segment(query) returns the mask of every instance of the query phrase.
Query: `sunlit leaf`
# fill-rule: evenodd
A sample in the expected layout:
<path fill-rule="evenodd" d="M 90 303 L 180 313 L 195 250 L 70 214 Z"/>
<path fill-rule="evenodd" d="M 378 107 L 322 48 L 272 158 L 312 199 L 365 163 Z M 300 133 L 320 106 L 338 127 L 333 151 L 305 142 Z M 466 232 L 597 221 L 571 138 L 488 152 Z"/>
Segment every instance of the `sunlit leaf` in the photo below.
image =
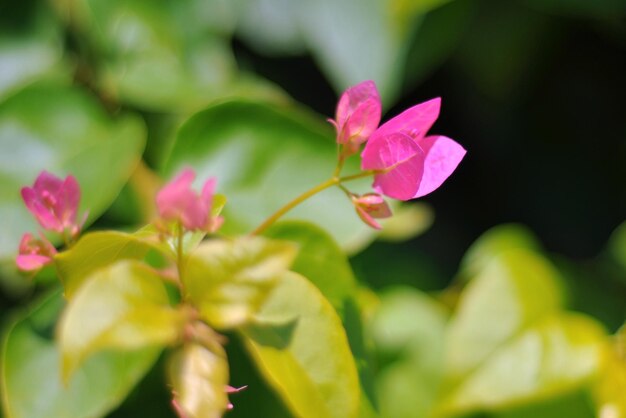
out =
<path fill-rule="evenodd" d="M 471 278 L 483 271 L 493 258 L 508 250 L 519 249 L 537 250 L 541 249 L 541 245 L 537 239 L 529 229 L 519 224 L 503 224 L 494 227 L 481 235 L 470 247 L 465 254 L 461 262 L 460 274 L 462 278 L 467 279 Z"/>
<path fill-rule="evenodd" d="M 63 305 L 63 299 L 60 291 L 48 297 L 38 304 L 30 311 L 22 315 L 5 331 L 3 343 L 2 358 L 1 390 L 4 416 L 8 418 L 39 418 L 43 417 L 66 418 L 91 418 L 103 416 L 119 405 L 153 364 L 159 353 L 158 349 L 147 349 L 131 352 L 101 352 L 89 358 L 76 372 L 73 379 L 66 385 L 62 384 L 60 366 L 60 355 L 52 338 L 55 321 Z"/>
<path fill-rule="evenodd" d="M 228 400 L 226 390 L 228 382 L 228 365 L 224 351 L 220 344 L 215 344 L 209 349 L 198 344 L 187 344 L 173 354 L 169 367 L 169 375 L 173 393 L 179 408 L 183 410 L 188 418 L 221 418 L 223 413 L 227 410 Z"/>
<path fill-rule="evenodd" d="M 266 235 L 273 238 L 295 242 L 299 249 L 298 254 L 290 270 L 300 274 L 313 283 L 331 303 L 341 318 L 347 335 L 351 350 L 357 364 L 361 386 L 361 410 L 359 416 L 365 418 L 375 415 L 375 411 L 377 403 L 375 394 L 371 358 L 365 343 L 360 307 L 354 296 L 357 290 L 357 284 L 348 260 L 346 256 L 328 233 L 311 223 L 299 221 L 284 221 L 278 223 L 267 231 Z"/>
<path fill-rule="evenodd" d="M 183 275 L 183 284 L 186 295 L 200 310 L 202 317 L 213 326 L 222 329 L 231 328 L 242 324 L 249 320 L 263 302 L 277 280 L 289 267 L 296 255 L 297 247 L 285 242 L 273 241 L 258 237 L 248 237 L 232 241 L 216 240 L 206 242 L 197 248 L 190 256 Z"/>
<path fill-rule="evenodd" d="M 548 261 L 528 250 L 514 249 L 495 255 L 470 282 L 461 296 L 458 308 L 447 329 L 445 367 L 446 381 L 442 398 L 437 407 L 438 414 L 446 416 L 477 409 L 501 409 L 521 401 L 535 401 L 577 389 L 597 372 L 601 361 L 601 348 L 605 338 L 605 332 L 600 324 L 585 315 L 563 312 L 558 274 Z"/>
<path fill-rule="evenodd" d="M 144 143 L 144 128 L 140 121 L 132 117 L 110 118 L 92 97 L 76 88 L 41 84 L 28 87 L 0 104 L 0 217 L 3 221 L 3 229 L 0 235 L 0 260 L 16 253 L 16 246 L 24 232 L 38 230 L 38 225 L 23 204 L 19 192 L 21 187 L 31 184 L 42 170 L 46 170 L 58 176 L 73 174 L 81 186 L 81 211 L 88 210 L 90 220 L 95 219 L 111 204 L 127 180 L 140 158 Z"/>
<path fill-rule="evenodd" d="M 55 256 L 55 262 L 59 276 L 64 285 L 66 298 L 71 299 L 82 284 L 89 276 L 94 271 L 123 259 L 143 259 L 150 250 L 154 250 L 159 248 L 154 237 L 155 242 L 151 242 L 147 237 L 136 234 L 131 234 L 114 231 L 99 231 L 84 235 L 71 249 L 60 253 Z"/>
<path fill-rule="evenodd" d="M 287 273 L 280 278 L 278 284 L 256 317 L 256 322 L 245 327 L 241 331 L 248 350 L 261 372 L 296 415 L 303 418 L 353 418 L 357 416 L 359 401 L 359 392 L 357 371 L 340 318 L 315 286 L 304 278 L 294 273 Z"/>
<path fill-rule="evenodd" d="M 199 178 L 219 177 L 218 190 L 228 196 L 229 201 L 223 212 L 225 223 L 221 231 L 227 234 L 248 233 L 279 208 L 303 192 L 328 179 L 332 174 L 336 159 L 336 146 L 332 138 L 331 127 L 296 108 L 278 107 L 243 101 L 230 101 L 210 107 L 189 119 L 180 130 L 165 170 L 165 177 L 171 177 L 184 166 L 190 166 L 196 170 Z M 286 219 L 302 219 L 312 221 L 329 231 L 342 246 L 363 241 L 362 233 L 368 229 L 357 217 L 351 204 L 339 189 L 328 189 L 315 196 L 285 215 Z M 370 179 L 345 184 L 357 192 L 370 190 Z M 345 173 L 355 173 L 358 169 L 358 159 L 349 159 Z"/>
<path fill-rule="evenodd" d="M 148 267 L 137 261 L 121 261 L 92 273 L 70 301 L 62 316 L 58 331 L 62 357 L 62 372 L 64 379 L 68 379 L 78 366 L 92 353 L 105 350 L 135 350 L 173 343 L 179 336 L 185 319 L 182 313 L 170 307 L 167 293 L 160 277 Z"/>

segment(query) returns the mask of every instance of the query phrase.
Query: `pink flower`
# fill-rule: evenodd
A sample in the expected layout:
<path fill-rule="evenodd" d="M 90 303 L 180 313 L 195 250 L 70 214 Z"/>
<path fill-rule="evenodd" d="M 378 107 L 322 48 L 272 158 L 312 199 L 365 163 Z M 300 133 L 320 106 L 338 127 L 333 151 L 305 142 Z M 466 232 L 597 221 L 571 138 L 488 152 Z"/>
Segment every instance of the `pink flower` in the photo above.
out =
<path fill-rule="evenodd" d="M 68 229 L 73 237 L 78 233 L 82 225 L 76 224 L 76 218 L 78 206 L 80 198 L 80 188 L 75 178 L 70 175 L 63 180 L 43 170 L 35 181 L 33 187 L 25 187 L 21 189 L 21 194 L 27 208 L 35 217 L 39 223 L 44 229 L 60 233 L 62 233 Z"/>
<path fill-rule="evenodd" d="M 56 250 L 49 241 L 47 241 L 42 235 L 41 239 L 35 239 L 31 233 L 25 233 L 20 241 L 19 250 L 19 254 L 16 259 L 16 263 L 19 269 L 23 271 L 36 271 L 52 261 L 52 257 L 56 254 Z"/>
<path fill-rule="evenodd" d="M 454 171 L 464 156 L 466 152 L 457 142 L 445 136 L 424 136 L 439 116 L 441 98 L 436 98 L 412 107 L 380 126 L 371 136 L 362 153 L 362 170 L 384 170 L 384 172 L 375 175 L 373 186 L 376 191 L 393 198 L 407 200 L 423 196 L 437 189 Z"/>
<path fill-rule="evenodd" d="M 352 195 L 352 201 L 359 216 L 366 224 L 376 229 L 381 229 L 380 224 L 373 219 L 378 219 L 387 218 L 393 215 L 388 205 L 380 195 L 375 193 L 369 193 L 361 196 Z"/>
<path fill-rule="evenodd" d="M 231 394 L 240 392 L 240 391 L 244 390 L 249 386 L 245 385 L 244 386 L 237 388 L 233 387 L 229 385 L 228 385 L 226 389 L 227 394 Z M 232 403 L 230 401 L 227 406 L 227 410 L 232 410 L 234 407 Z"/>
<path fill-rule="evenodd" d="M 357 85 L 349 88 L 342 94 L 338 103 L 336 111 L 336 120 L 328 120 L 336 127 L 337 133 L 337 143 L 344 145 L 344 152 L 346 156 L 353 154 L 358 151 L 359 146 L 368 139 L 378 126 L 381 116 L 381 100 L 374 81 L 365 81 Z"/>
<path fill-rule="evenodd" d="M 195 172 L 187 168 L 182 171 L 175 179 L 165 185 L 158 193 L 156 197 L 156 202 L 160 216 L 163 220 L 179 222 L 188 230 L 204 230 L 209 232 L 213 232 L 223 223 L 221 218 L 212 218 L 210 214 L 216 182 L 214 178 L 209 179 L 204 183 L 200 196 L 190 187 L 195 178 Z"/>

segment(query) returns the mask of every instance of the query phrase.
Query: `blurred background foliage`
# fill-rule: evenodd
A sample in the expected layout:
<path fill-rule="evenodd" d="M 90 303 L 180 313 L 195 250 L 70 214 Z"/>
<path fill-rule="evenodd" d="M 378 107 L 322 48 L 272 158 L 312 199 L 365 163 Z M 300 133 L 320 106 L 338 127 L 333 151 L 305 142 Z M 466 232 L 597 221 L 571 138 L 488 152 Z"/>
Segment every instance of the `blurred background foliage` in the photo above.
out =
<path fill-rule="evenodd" d="M 307 263 L 331 258 L 328 268 L 347 287 L 313 279 L 341 315 L 349 335 L 364 335 L 366 343 L 357 354 L 365 397 L 370 402 L 361 415 L 406 418 L 433 416 L 514 417 L 626 417 L 626 367 L 623 324 L 626 318 L 626 225 L 626 130 L 626 2 L 620 0 L 179 0 L 30 0 L 0 4 L 0 248 L 1 306 L 3 318 L 38 297 L 55 273 L 44 271 L 33 284 L 16 274 L 12 261 L 22 232 L 37 229 L 22 206 L 18 191 L 44 169 L 59 175 L 74 173 L 83 187 L 83 205 L 96 228 L 131 229 L 152 216 L 152 196 L 160 181 L 189 164 L 203 177 L 217 175 L 220 191 L 228 196 L 225 232 L 244 233 L 296 193 L 324 179 L 334 166 L 332 130 L 323 120 L 333 115 L 337 96 L 347 86 L 372 78 L 379 86 L 388 116 L 427 98 L 442 96 L 444 109 L 433 130 L 456 139 L 469 150 L 464 162 L 443 188 L 421 200 L 396 208 L 397 213 L 377 240 L 358 220 L 339 192 L 325 192 L 291 215 L 317 223 L 351 254 L 350 264 L 363 289 L 357 292 L 352 272 L 330 237 L 317 232 L 285 226 L 270 233 L 301 242 L 314 257 L 296 265 L 306 275 Z M 229 349 L 234 385 L 249 384 L 250 389 L 236 396 L 233 416 L 291 416 L 279 397 L 268 390 L 233 336 Z M 171 417 L 161 367 L 155 367 L 111 417 Z M 23 319 L 15 325 L 50 340 L 54 314 L 40 321 Z M 366 327 L 355 327 L 354 310 L 360 306 Z M 106 399 L 110 409 L 124 398 L 118 393 Z M 3 368 L 4 391 L 10 370 Z M 355 187 L 367 191 L 367 181 Z"/>

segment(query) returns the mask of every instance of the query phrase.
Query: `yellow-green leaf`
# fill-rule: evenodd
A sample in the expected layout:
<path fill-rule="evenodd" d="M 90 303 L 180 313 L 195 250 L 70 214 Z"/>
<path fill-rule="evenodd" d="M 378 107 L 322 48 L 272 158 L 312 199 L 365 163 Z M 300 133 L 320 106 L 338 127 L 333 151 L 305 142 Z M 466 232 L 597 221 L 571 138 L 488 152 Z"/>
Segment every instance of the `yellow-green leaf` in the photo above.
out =
<path fill-rule="evenodd" d="M 186 295 L 200 310 L 202 317 L 213 326 L 220 329 L 232 328 L 248 321 L 262 303 L 278 278 L 288 269 L 296 255 L 296 247 L 290 243 L 270 240 L 260 237 L 246 237 L 234 241 L 216 240 L 206 242 L 199 246 L 190 256 L 183 275 L 183 282 Z"/>
<path fill-rule="evenodd" d="M 187 418 L 221 418 L 227 408 L 228 402 L 226 391 L 229 373 L 225 352 L 219 344 L 215 344 L 209 349 L 198 344 L 187 344 L 174 353 L 170 363 L 169 374 L 173 392 L 177 406 L 185 412 Z"/>
<path fill-rule="evenodd" d="M 130 234 L 114 231 L 92 232 L 83 236 L 70 250 L 55 255 L 55 262 L 58 274 L 65 287 L 65 295 L 68 299 L 72 299 L 75 293 L 87 278 L 91 272 L 123 259 L 143 259 L 151 249 L 158 249 L 156 242 L 152 244 L 148 238 L 134 234 Z"/>
<path fill-rule="evenodd" d="M 357 371 L 340 318 L 315 286 L 303 277 L 294 273 L 285 273 L 279 280 L 275 288 L 257 315 L 255 322 L 241 329 L 245 345 L 264 376 L 296 416 L 303 418 L 353 418 L 357 416 L 359 405 L 359 388 Z"/>
<path fill-rule="evenodd" d="M 184 315 L 169 306 L 168 296 L 160 277 L 148 267 L 137 261 L 121 261 L 92 273 L 70 301 L 61 318 L 58 332 L 62 358 L 62 374 L 66 380 L 86 357 L 95 352 L 112 349 L 130 351 L 153 346 L 165 345 L 177 340 L 183 325 Z"/>

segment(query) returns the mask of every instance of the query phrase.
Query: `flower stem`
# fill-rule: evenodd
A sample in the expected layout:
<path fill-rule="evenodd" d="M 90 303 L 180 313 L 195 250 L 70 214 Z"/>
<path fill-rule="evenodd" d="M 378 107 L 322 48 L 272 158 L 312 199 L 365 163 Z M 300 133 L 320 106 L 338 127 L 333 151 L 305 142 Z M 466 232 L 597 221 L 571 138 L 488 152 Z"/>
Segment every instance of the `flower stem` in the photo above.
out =
<path fill-rule="evenodd" d="M 262 233 L 275 223 L 281 217 L 292 209 L 316 194 L 330 187 L 349 181 L 371 176 L 380 172 L 376 170 L 368 170 L 357 174 L 341 177 L 334 176 L 298 196 L 286 204 L 269 217 L 255 229 L 249 235 L 259 235 Z"/>

